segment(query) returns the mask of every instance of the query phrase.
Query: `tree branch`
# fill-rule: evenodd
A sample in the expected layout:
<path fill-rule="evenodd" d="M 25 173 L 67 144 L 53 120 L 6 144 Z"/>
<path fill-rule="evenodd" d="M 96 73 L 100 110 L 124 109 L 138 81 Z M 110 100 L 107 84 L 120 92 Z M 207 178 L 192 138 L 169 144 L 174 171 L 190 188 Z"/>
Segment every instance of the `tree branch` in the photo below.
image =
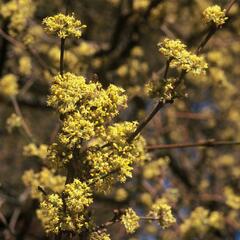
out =
<path fill-rule="evenodd" d="M 178 149 L 187 148 L 204 147 L 216 147 L 227 146 L 240 145 L 240 141 L 217 141 L 213 139 L 210 139 L 210 140 L 195 142 L 197 143 L 186 143 L 166 144 L 152 145 L 147 147 L 148 150 L 151 151 L 155 150 L 172 149 Z"/>

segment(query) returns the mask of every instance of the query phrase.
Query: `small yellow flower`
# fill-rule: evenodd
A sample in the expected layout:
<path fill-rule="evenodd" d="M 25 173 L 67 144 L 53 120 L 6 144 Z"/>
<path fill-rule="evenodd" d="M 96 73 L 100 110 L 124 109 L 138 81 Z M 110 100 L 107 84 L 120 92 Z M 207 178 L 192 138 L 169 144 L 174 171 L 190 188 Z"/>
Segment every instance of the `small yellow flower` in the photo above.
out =
<path fill-rule="evenodd" d="M 175 78 L 169 78 L 165 80 L 166 79 L 155 80 L 154 78 L 146 84 L 146 90 L 147 90 L 150 97 L 154 98 L 158 98 L 160 101 L 165 102 L 173 99 L 175 94 L 174 87 L 176 80 Z"/>
<path fill-rule="evenodd" d="M 168 60 L 171 60 L 170 65 L 171 67 L 175 67 L 185 71 L 193 73 L 195 75 L 205 74 L 205 72 L 208 67 L 207 63 L 206 63 L 204 58 L 202 56 L 198 56 L 186 50 L 186 45 L 184 44 L 179 40 L 174 40 L 166 38 L 164 41 L 158 44 L 159 50 L 164 56 L 168 58 Z"/>
<path fill-rule="evenodd" d="M 5 74 L 0 80 L 0 94 L 4 95 L 2 96 L 6 96 L 10 97 L 14 96 L 18 94 L 18 90 L 17 77 L 13 74 Z"/>
<path fill-rule="evenodd" d="M 77 179 L 76 179 L 72 182 L 74 183 L 67 184 L 65 187 L 64 193 L 66 194 L 66 199 L 65 199 L 68 210 L 72 213 L 79 213 L 83 212 L 85 208 L 89 206 L 93 201 L 91 197 L 92 196 L 90 188 L 88 187 L 86 183 L 83 183 Z"/>
<path fill-rule="evenodd" d="M 11 133 L 14 128 L 18 128 L 21 127 L 22 123 L 22 121 L 21 117 L 20 117 L 14 113 L 7 119 L 6 123 L 7 127 L 7 131 Z"/>
<path fill-rule="evenodd" d="M 81 21 L 76 19 L 74 15 L 66 15 L 59 13 L 61 14 L 54 15 L 56 16 L 47 17 L 43 20 L 43 24 L 46 26 L 46 30 L 50 32 L 56 32 L 57 34 L 60 38 L 64 39 L 67 37 L 71 37 L 71 36 L 79 38 L 82 34 L 82 29 L 86 27 L 86 25 L 82 25 Z"/>
<path fill-rule="evenodd" d="M 153 217 L 157 219 L 158 219 L 160 225 L 163 229 L 169 227 L 176 222 L 176 220 L 172 213 L 171 207 L 167 204 L 167 201 L 163 198 L 159 198 L 152 206 L 151 210 L 149 214 L 149 216 Z"/>
<path fill-rule="evenodd" d="M 41 221 L 46 233 L 51 233 L 58 234 L 61 229 L 61 222 L 63 207 L 63 202 L 61 197 L 57 194 L 52 194 L 48 196 L 47 196 L 45 200 L 44 201 L 40 203 L 40 209 L 37 210 L 37 216 Z"/>
<path fill-rule="evenodd" d="M 39 186 L 43 188 L 43 189 L 50 190 L 56 193 L 61 193 L 64 189 L 65 185 L 66 177 L 60 175 L 56 175 L 55 171 L 47 169 L 48 168 L 44 168 L 39 172 L 35 173 L 33 170 L 29 170 L 25 171 L 22 177 L 23 182 L 25 186 L 30 188 L 31 197 L 37 199 L 42 200 L 43 196 L 43 195 L 38 189 Z"/>
<path fill-rule="evenodd" d="M 126 213 L 122 216 L 121 220 L 122 224 L 126 227 L 125 228 L 128 233 L 132 233 L 136 231 L 137 228 L 139 228 L 139 222 L 140 218 L 139 217 L 132 208 L 128 208 L 125 212 Z"/>
<path fill-rule="evenodd" d="M 181 234 L 185 236 L 187 240 L 191 235 L 191 239 L 192 238 L 200 236 L 204 236 L 208 231 L 212 231 L 212 228 L 217 229 L 219 230 L 224 228 L 224 218 L 222 213 L 220 212 L 215 212 L 217 211 L 210 212 L 209 210 L 199 206 L 192 211 L 190 216 L 180 225 L 180 230 Z"/>
<path fill-rule="evenodd" d="M 220 26 L 224 24 L 228 18 L 227 16 L 226 18 L 225 11 L 227 10 L 222 10 L 220 6 L 216 5 L 206 8 L 203 12 L 204 21 L 207 23 L 212 22 L 213 22 L 218 26 Z"/>
<path fill-rule="evenodd" d="M 7 1 L 0 1 L 0 14 L 3 18 L 7 18 L 9 22 L 8 26 L 9 34 L 15 37 L 16 37 L 24 30 L 25 30 L 30 18 L 32 17 L 34 13 L 36 8 L 35 1 L 29 0 L 11 0 Z M 5 2 L 7 3 L 2 3 Z"/>
<path fill-rule="evenodd" d="M 39 147 L 34 144 L 35 143 L 31 143 L 29 144 L 25 146 L 24 145 L 23 151 L 23 155 L 27 157 L 35 156 L 40 158 L 41 159 L 46 159 L 47 155 L 48 146 L 44 144 L 41 144 Z"/>
<path fill-rule="evenodd" d="M 24 56 L 20 58 L 19 63 L 19 70 L 21 74 L 26 75 L 30 75 L 32 67 L 31 60 L 29 57 L 25 56 Z"/>
<path fill-rule="evenodd" d="M 88 240 L 111 240 L 110 235 L 108 233 L 104 232 L 94 232 L 90 234 L 90 239 Z"/>
<path fill-rule="evenodd" d="M 123 188 L 119 188 L 118 190 L 117 188 L 115 195 L 115 199 L 120 202 L 126 200 L 128 196 L 128 192 Z"/>
<path fill-rule="evenodd" d="M 240 195 L 235 194 L 232 188 L 228 187 L 227 186 L 224 190 L 224 194 L 226 199 L 226 204 L 230 207 L 234 209 L 239 210 L 240 208 Z"/>
<path fill-rule="evenodd" d="M 133 3 L 133 9 L 137 11 L 143 10 L 147 8 L 149 6 L 150 2 L 150 0 L 134 0 Z"/>

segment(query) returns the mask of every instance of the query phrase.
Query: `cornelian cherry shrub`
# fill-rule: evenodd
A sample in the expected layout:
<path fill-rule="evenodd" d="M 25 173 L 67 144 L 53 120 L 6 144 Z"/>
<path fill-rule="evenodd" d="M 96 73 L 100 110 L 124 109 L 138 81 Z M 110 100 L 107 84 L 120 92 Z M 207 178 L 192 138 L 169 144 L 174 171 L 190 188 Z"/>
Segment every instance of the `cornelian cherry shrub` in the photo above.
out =
<path fill-rule="evenodd" d="M 239 12 L 240 2 L 236 0 L 223 1 L 155 0 L 64 0 L 1 0 L 0 5 L 0 117 L 0 159 L 1 163 L 0 176 L 0 239 L 77 239 L 81 240 L 162 239 L 200 240 L 205 239 L 240 239 L 240 161 L 240 117 L 239 72 L 240 54 L 239 31 L 240 23 Z"/>

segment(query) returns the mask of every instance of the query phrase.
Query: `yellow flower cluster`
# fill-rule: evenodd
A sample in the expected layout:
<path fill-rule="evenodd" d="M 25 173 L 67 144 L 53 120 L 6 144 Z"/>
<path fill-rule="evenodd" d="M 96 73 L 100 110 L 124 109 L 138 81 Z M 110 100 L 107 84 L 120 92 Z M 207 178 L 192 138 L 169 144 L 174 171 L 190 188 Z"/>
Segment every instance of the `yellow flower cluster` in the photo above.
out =
<path fill-rule="evenodd" d="M 75 179 L 72 183 L 66 184 L 62 195 L 64 198 L 64 207 L 63 204 L 63 199 L 60 195 L 56 194 L 51 194 L 45 197 L 45 199 L 40 203 L 40 207 L 37 211 L 37 216 L 41 221 L 46 233 L 57 233 L 61 230 L 62 231 L 69 231 L 80 232 L 85 223 L 85 219 L 84 216 L 86 208 L 92 203 L 91 192 L 90 188 L 86 184 L 79 181 L 80 180 Z"/>
<path fill-rule="evenodd" d="M 82 76 L 77 76 L 73 74 L 69 73 L 65 73 L 63 76 L 59 75 L 55 77 L 53 84 L 51 88 L 51 94 L 48 100 L 48 104 L 58 110 L 60 114 L 63 114 L 78 110 L 78 109 L 82 110 L 83 114 L 87 114 L 86 112 L 89 110 L 93 111 L 93 112 L 93 116 L 90 117 L 91 119 L 100 114 L 102 116 L 112 118 L 118 114 L 117 108 L 120 106 L 126 106 L 126 96 L 122 95 L 125 91 L 121 88 L 117 87 L 114 85 L 110 85 L 108 89 L 104 90 L 99 83 L 86 83 L 86 79 Z M 91 103 L 86 103 L 85 109 L 80 108 L 87 100 Z M 106 119 L 95 119 L 103 123 L 110 118 Z M 104 113 L 102 112 L 106 107 L 109 112 Z M 98 110 L 96 112 L 93 110 Z"/>
<path fill-rule="evenodd" d="M 143 169 L 143 174 L 144 178 L 149 179 L 155 178 L 156 177 L 162 174 L 162 170 L 164 170 L 168 164 L 169 162 L 169 158 L 167 157 L 163 157 L 165 158 L 161 158 L 156 161 L 151 162 L 146 164 Z"/>
<path fill-rule="evenodd" d="M 14 128 L 18 128 L 22 126 L 22 121 L 21 117 L 20 117 L 14 113 L 13 113 L 9 116 L 11 117 L 8 117 L 6 121 L 6 125 L 7 131 L 11 133 Z"/>
<path fill-rule="evenodd" d="M 146 192 L 145 192 L 141 194 L 139 199 L 141 203 L 147 206 L 148 207 L 152 205 L 152 197 L 150 193 Z"/>
<path fill-rule="evenodd" d="M 144 52 L 142 48 L 138 46 L 137 46 L 132 49 L 130 54 L 131 57 L 123 64 L 117 68 L 116 72 L 118 76 L 128 78 L 135 79 L 139 77 L 140 76 L 144 75 L 148 72 L 149 68 L 147 62 L 145 62 L 143 56 L 144 56 Z"/>
<path fill-rule="evenodd" d="M 180 193 L 178 189 L 176 188 L 167 188 L 165 192 L 162 194 L 162 198 L 167 199 L 165 200 L 169 203 L 176 203 L 178 200 L 180 196 Z"/>
<path fill-rule="evenodd" d="M 54 143 L 50 145 L 48 149 L 47 160 L 48 160 L 47 162 L 50 166 L 50 167 L 58 169 L 64 167 L 72 158 L 73 160 L 73 154 L 71 150 L 67 149 L 63 146 L 59 144 L 55 143 Z"/>
<path fill-rule="evenodd" d="M 55 77 L 51 90 L 51 94 L 48 99 L 48 104 L 57 109 L 64 119 L 63 126 L 59 135 L 59 142 L 71 149 L 78 145 L 83 140 L 87 141 L 101 132 L 103 128 L 102 125 L 110 120 L 118 114 L 118 107 L 126 107 L 126 97 L 123 89 L 114 85 L 110 85 L 105 91 L 99 83 L 87 83 L 84 77 L 75 75 L 70 73 L 63 74 L 63 76 L 59 75 Z"/>
<path fill-rule="evenodd" d="M 77 145 L 79 146 L 80 141 L 83 139 L 87 141 L 91 139 L 95 134 L 94 127 L 94 123 L 88 120 L 85 120 L 79 111 L 78 111 L 71 114 L 67 115 L 64 121 L 63 126 L 59 135 L 59 141 L 63 144 L 69 147 L 70 149 Z"/>
<path fill-rule="evenodd" d="M 27 76 L 31 74 L 32 67 L 31 60 L 29 57 L 25 56 L 24 56 L 20 58 L 19 61 L 19 71 L 22 75 Z"/>
<path fill-rule="evenodd" d="M 110 235 L 108 233 L 104 232 L 94 232 L 90 234 L 90 236 L 89 240 L 111 240 Z"/>
<path fill-rule="evenodd" d="M 72 213 L 79 213 L 83 212 L 84 209 L 92 203 L 92 199 L 91 196 L 92 196 L 90 188 L 88 187 L 86 183 L 83 183 L 77 179 L 75 179 L 73 183 L 69 184 L 67 184 L 64 191 L 66 196 L 66 198 L 65 199 L 68 210 Z"/>
<path fill-rule="evenodd" d="M 56 175 L 54 170 L 50 170 L 46 168 L 43 168 L 40 172 L 36 173 L 32 170 L 28 170 L 23 174 L 22 179 L 25 186 L 30 188 L 31 193 L 31 197 L 34 198 L 41 200 L 43 199 L 43 195 L 42 194 L 38 189 L 38 187 L 42 187 L 43 189 L 47 191 L 49 190 L 56 193 L 61 193 L 64 189 L 66 178 L 66 177 L 60 175 Z"/>
<path fill-rule="evenodd" d="M 233 190 L 232 188 L 228 187 L 227 186 L 224 190 L 224 194 L 226 199 L 226 204 L 230 207 L 234 209 L 239 210 L 240 208 L 240 195 L 236 195 Z"/>
<path fill-rule="evenodd" d="M 163 79 L 159 80 L 161 81 L 157 81 L 153 78 L 152 80 L 147 83 L 146 88 L 150 97 L 154 98 L 158 98 L 160 101 L 164 102 L 169 101 L 173 99 L 175 94 L 174 87 L 176 81 L 177 80 L 173 78 Z"/>
<path fill-rule="evenodd" d="M 134 0 L 133 3 L 133 9 L 137 11 L 139 10 L 143 10 L 147 8 L 149 6 L 150 2 L 150 0 Z"/>
<path fill-rule="evenodd" d="M 54 16 L 48 17 L 47 17 L 43 20 L 43 24 L 44 24 L 47 31 L 50 32 L 55 32 L 60 37 L 58 38 L 64 39 L 68 37 L 77 37 L 77 38 L 81 37 L 82 33 L 82 29 L 86 27 L 86 25 L 82 25 L 81 21 L 76 19 L 74 15 L 65 15 L 60 13 Z"/>
<path fill-rule="evenodd" d="M 127 144 L 127 138 L 136 128 L 136 122 L 121 122 L 108 127 L 105 132 L 102 133 L 102 137 L 91 146 L 89 148 L 87 151 L 85 164 L 90 168 L 91 181 L 97 181 L 96 187 L 98 191 L 104 191 L 108 189 L 111 185 L 111 183 L 118 181 L 125 182 L 127 177 L 131 177 L 132 173 L 132 164 L 135 163 L 141 164 L 146 158 L 145 151 L 145 140 L 141 137 L 136 138 L 131 144 Z M 107 178 L 101 179 L 101 176 L 108 174 L 117 170 L 117 176 L 110 176 Z M 103 143 L 107 143 L 106 147 L 102 147 Z"/>
<path fill-rule="evenodd" d="M 41 221 L 43 226 L 46 233 L 52 233 L 56 234 L 60 231 L 62 226 L 61 221 L 63 213 L 62 211 L 63 209 L 63 202 L 61 197 L 57 194 L 52 194 L 46 197 L 46 199 L 40 203 L 40 207 L 37 211 L 37 216 Z"/>
<path fill-rule="evenodd" d="M 214 228 L 219 230 L 223 228 L 224 226 L 224 219 L 222 213 L 214 211 L 210 213 L 209 210 L 206 209 L 202 207 L 197 207 L 191 214 L 189 218 L 187 219 L 181 224 L 180 229 L 181 232 L 187 239 L 196 237 L 200 235 L 202 236 L 208 232 L 211 228 Z"/>
<path fill-rule="evenodd" d="M 10 97 L 14 96 L 18 94 L 18 90 L 17 77 L 13 74 L 5 74 L 0 80 L 0 94 L 4 96 Z"/>
<path fill-rule="evenodd" d="M 40 144 L 39 147 L 34 144 L 35 143 L 31 143 L 23 147 L 23 155 L 27 157 L 33 157 L 31 156 L 40 157 L 38 158 L 45 160 L 47 156 L 48 146 L 44 144 Z"/>
<path fill-rule="evenodd" d="M 118 188 L 115 193 L 115 197 L 116 201 L 122 202 L 122 201 L 126 200 L 128 196 L 128 192 L 123 188 Z"/>
<path fill-rule="evenodd" d="M 124 214 L 122 215 L 121 220 L 122 224 L 123 224 L 128 234 L 129 233 L 134 233 L 139 227 L 140 226 L 139 223 L 140 218 L 139 217 L 136 213 L 132 208 L 127 208 L 129 209 L 126 209 Z"/>
<path fill-rule="evenodd" d="M 158 198 L 155 203 L 152 205 L 151 210 L 149 214 L 150 217 L 154 217 L 154 218 L 158 219 L 160 226 L 164 229 L 169 227 L 176 222 L 176 220 L 172 214 L 172 212 L 171 208 L 168 204 L 166 200 L 162 198 Z"/>
<path fill-rule="evenodd" d="M 218 26 L 219 26 L 223 25 L 228 18 L 225 14 L 225 10 L 222 10 L 220 6 L 216 5 L 206 8 L 203 12 L 204 21 L 207 23 L 212 22 L 213 22 Z"/>
<path fill-rule="evenodd" d="M 19 32 L 22 32 L 25 28 L 28 22 L 28 20 L 33 14 L 34 13 L 36 4 L 34 4 L 32 0 L 10 0 L 5 3 L 1 3 L 0 6 L 0 15 L 1 15 L 5 18 L 9 18 L 10 20 L 9 28 L 9 32 L 12 36 L 16 36 Z"/>
<path fill-rule="evenodd" d="M 191 72 L 195 75 L 205 74 L 205 70 L 206 70 L 208 66 L 205 60 L 202 56 L 198 56 L 186 50 L 186 45 L 184 44 L 179 40 L 174 40 L 166 38 L 164 41 L 158 44 L 159 50 L 162 54 L 170 60 L 171 60 L 170 66 L 178 68 L 187 72 Z"/>

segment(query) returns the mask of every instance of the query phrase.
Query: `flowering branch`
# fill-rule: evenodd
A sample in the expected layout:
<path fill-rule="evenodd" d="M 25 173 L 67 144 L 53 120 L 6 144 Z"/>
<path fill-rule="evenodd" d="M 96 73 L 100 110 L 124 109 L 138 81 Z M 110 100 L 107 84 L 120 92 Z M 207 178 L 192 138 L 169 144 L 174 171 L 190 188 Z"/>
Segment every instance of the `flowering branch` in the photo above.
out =
<path fill-rule="evenodd" d="M 138 127 L 135 132 L 132 133 L 129 137 L 127 141 L 129 142 L 127 143 L 131 143 L 136 136 L 144 129 L 151 120 L 157 113 L 160 109 L 162 109 L 165 105 L 169 103 L 172 104 L 174 101 L 174 96 L 172 99 L 164 102 L 160 100 L 153 110 L 152 111 L 146 118 Z M 206 36 L 204 36 L 196 50 L 196 53 L 197 55 L 201 53 L 203 49 L 211 38 L 222 26 L 223 25 L 219 26 L 212 25 L 209 30 Z M 172 90 L 172 93 L 175 93 L 174 92 L 179 85 L 186 74 L 187 72 L 184 70 L 182 70 L 182 71 Z M 228 14 L 231 8 L 237 1 L 238 0 L 231 0 L 226 6 L 226 15 Z M 170 61 L 171 60 L 167 61 L 165 70 L 164 74 L 164 78 L 166 78 L 168 72 Z"/>

